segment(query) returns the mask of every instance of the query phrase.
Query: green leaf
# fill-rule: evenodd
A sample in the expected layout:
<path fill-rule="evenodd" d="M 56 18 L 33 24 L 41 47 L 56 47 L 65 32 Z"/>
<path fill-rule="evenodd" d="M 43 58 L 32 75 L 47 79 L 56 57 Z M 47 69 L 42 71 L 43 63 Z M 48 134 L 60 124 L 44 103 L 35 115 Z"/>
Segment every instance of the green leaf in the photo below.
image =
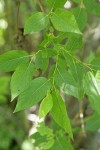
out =
<path fill-rule="evenodd" d="M 59 87 L 60 87 L 63 92 L 69 95 L 73 96 L 78 97 L 78 89 L 76 85 L 76 83 L 71 73 L 59 67 L 60 68 L 57 68 L 54 78 L 55 84 Z"/>
<path fill-rule="evenodd" d="M 53 138 L 49 138 L 45 135 L 46 136 L 42 136 L 40 133 L 36 132 L 36 133 L 32 135 L 32 139 L 36 140 L 35 141 L 34 145 L 37 147 L 38 147 L 42 150 L 49 149 L 53 146 L 54 142 L 54 139 Z"/>
<path fill-rule="evenodd" d="M 15 98 L 21 93 L 30 85 L 34 71 L 34 65 L 30 62 L 25 62 L 21 64 L 20 63 L 20 67 L 19 65 L 16 70 L 12 76 L 11 81 L 11 90 L 12 100 L 14 100 L 14 98 Z"/>
<path fill-rule="evenodd" d="M 65 46 L 68 51 L 70 51 L 79 50 L 82 46 L 82 36 L 78 34 L 70 34 L 68 38 L 67 44 Z"/>
<path fill-rule="evenodd" d="M 47 114 L 51 109 L 53 105 L 52 97 L 50 93 L 47 94 L 47 95 L 42 101 L 40 105 L 39 114 L 40 119 L 41 118 L 46 116 Z"/>
<path fill-rule="evenodd" d="M 10 51 L 5 53 L 1 55 L 0 56 L 0 72 L 7 72 L 14 71 L 18 65 L 22 62 L 27 61 L 29 56 L 28 55 L 25 51 L 17 50 L 12 50 L 14 51 Z"/>
<path fill-rule="evenodd" d="M 33 134 L 31 137 L 34 141 L 35 139 L 35 141 L 34 145 L 37 146 L 42 150 L 48 149 L 52 147 L 54 143 L 54 137 L 52 129 L 51 129 L 46 126 L 45 125 L 43 122 L 38 124 L 40 125 L 37 127 L 37 133 Z"/>
<path fill-rule="evenodd" d="M 99 128 L 100 130 L 100 115 L 99 115 L 96 113 L 90 117 L 86 123 L 86 127 L 85 125 L 86 130 L 90 131 L 94 131 L 93 132 L 98 130 Z"/>
<path fill-rule="evenodd" d="M 52 148 L 49 149 L 51 150 L 74 150 L 72 145 L 68 138 L 65 136 L 56 136 L 56 139 L 54 144 Z"/>
<path fill-rule="evenodd" d="M 69 70 L 67 71 L 61 67 L 57 67 L 54 77 L 55 81 L 55 84 L 59 87 L 60 87 L 63 92 L 67 94 L 75 97 L 79 99 L 80 101 L 83 98 L 84 94 L 84 79 L 85 71 L 83 67 L 84 66 L 82 66 L 78 63 L 74 62 L 74 60 L 70 58 L 69 64 L 67 61 L 69 68 Z M 81 75 L 80 73 L 81 71 Z"/>
<path fill-rule="evenodd" d="M 25 24 L 24 31 L 25 35 L 26 34 L 33 32 L 38 32 L 46 28 L 49 23 L 49 19 L 47 15 L 42 12 L 39 12 L 35 13 L 28 18 Z"/>
<path fill-rule="evenodd" d="M 47 80 L 47 79 L 43 77 L 38 77 L 40 78 L 37 78 L 33 80 L 28 88 L 29 89 L 27 89 L 19 95 L 18 101 L 14 112 L 15 112 L 29 108 L 36 104 L 43 99 L 46 95 L 48 90 L 50 90 L 51 86 L 51 84 L 50 80 Z"/>
<path fill-rule="evenodd" d="M 64 5 L 66 2 L 66 0 L 46 0 L 46 3 L 49 8 L 55 8 L 53 9 L 64 7 Z"/>
<path fill-rule="evenodd" d="M 56 11 L 52 13 L 50 18 L 51 18 L 52 23 L 56 30 L 66 32 L 76 33 L 81 34 L 81 33 L 79 29 L 75 18 L 73 14 L 70 12 L 66 10 L 62 9 L 57 9 Z"/>
<path fill-rule="evenodd" d="M 97 57 L 91 61 L 91 67 L 96 70 L 100 70 L 100 57 L 99 56 Z"/>
<path fill-rule="evenodd" d="M 40 51 L 36 56 L 35 63 L 35 67 L 36 69 L 40 69 L 44 71 L 42 72 L 45 72 L 47 68 L 49 63 L 49 60 L 48 55 L 46 58 L 45 55 L 42 54 L 44 54 L 43 51 Z"/>
<path fill-rule="evenodd" d="M 76 83 L 76 86 L 78 90 L 78 97 L 76 97 L 80 100 L 82 100 L 82 99 L 84 95 L 84 82 L 85 70 L 83 66 L 81 65 L 83 64 L 78 63 L 72 59 L 70 59 L 69 68 L 70 72 L 72 75 Z"/>
<path fill-rule="evenodd" d="M 88 72 L 86 76 L 85 83 L 85 90 L 87 95 L 88 95 L 90 103 L 93 109 L 99 113 L 100 115 L 100 89 L 94 76 L 91 72 Z"/>
<path fill-rule="evenodd" d="M 95 0 L 83 0 L 83 2 L 88 12 L 94 15 L 100 15 L 100 3 L 99 5 L 100 2 L 98 0 L 98 4 Z"/>
<path fill-rule="evenodd" d="M 74 15 L 80 30 L 82 31 L 85 27 L 87 22 L 87 14 L 85 10 L 81 8 L 77 7 L 72 10 L 72 11 Z"/>
<path fill-rule="evenodd" d="M 65 104 L 58 91 L 57 90 L 52 93 L 53 105 L 51 112 L 52 116 L 56 123 L 64 129 L 69 135 L 73 140 L 73 136 L 71 128 L 70 121 L 67 114 L 66 109 L 66 108 Z"/>

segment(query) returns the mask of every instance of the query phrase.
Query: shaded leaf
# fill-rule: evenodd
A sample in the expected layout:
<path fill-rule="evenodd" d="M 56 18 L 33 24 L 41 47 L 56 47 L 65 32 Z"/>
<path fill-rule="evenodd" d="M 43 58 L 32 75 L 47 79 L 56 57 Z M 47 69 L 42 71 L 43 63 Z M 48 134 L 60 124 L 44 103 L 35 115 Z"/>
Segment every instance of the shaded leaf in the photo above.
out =
<path fill-rule="evenodd" d="M 98 4 L 95 0 L 83 0 L 83 2 L 88 12 L 94 15 L 100 15 L 100 3 L 99 5 L 100 2 L 98 0 Z"/>
<path fill-rule="evenodd" d="M 51 150 L 74 150 L 74 149 L 71 143 L 67 137 L 65 136 L 56 136 L 56 139 L 54 144 L 52 148 L 49 149 Z"/>
<path fill-rule="evenodd" d="M 91 131 L 98 131 L 96 130 L 100 129 L 100 115 L 99 115 L 96 113 L 90 117 L 86 123 L 86 124 L 85 128 L 86 126 L 86 130 Z"/>
<path fill-rule="evenodd" d="M 87 21 L 87 14 L 85 10 L 81 8 L 77 7 L 72 10 L 72 11 L 74 15 L 80 30 L 82 31 L 86 25 Z"/>

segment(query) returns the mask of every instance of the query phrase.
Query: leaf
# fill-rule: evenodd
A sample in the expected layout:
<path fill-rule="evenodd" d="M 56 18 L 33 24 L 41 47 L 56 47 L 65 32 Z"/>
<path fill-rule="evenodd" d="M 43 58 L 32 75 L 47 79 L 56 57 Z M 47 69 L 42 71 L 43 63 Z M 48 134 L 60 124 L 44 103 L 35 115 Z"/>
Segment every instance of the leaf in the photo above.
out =
<path fill-rule="evenodd" d="M 25 51 L 16 50 L 12 50 L 12 51 L 7 52 L 1 55 L 0 56 L 0 72 L 7 72 L 14 71 L 18 65 L 22 62 L 27 61 L 29 56 L 28 55 Z"/>
<path fill-rule="evenodd" d="M 37 146 L 42 150 L 48 149 L 52 147 L 54 143 L 54 137 L 52 129 L 51 129 L 46 126 L 45 125 L 43 122 L 41 123 L 39 123 L 39 125 L 37 129 L 37 132 L 30 137 L 34 140 L 35 140 L 35 141 L 34 145 Z"/>
<path fill-rule="evenodd" d="M 52 116 L 56 123 L 66 131 L 73 140 L 73 136 L 71 128 L 70 121 L 67 114 L 66 110 L 66 106 L 65 106 L 64 102 L 59 94 L 60 93 L 56 90 L 52 93 L 53 105 L 51 112 Z"/>
<path fill-rule="evenodd" d="M 82 46 L 82 36 L 78 34 L 70 34 L 68 38 L 67 44 L 65 46 L 68 51 L 70 51 L 79 50 Z"/>
<path fill-rule="evenodd" d="M 42 69 L 43 71 L 44 72 L 45 72 L 47 68 L 49 63 L 49 59 L 47 55 L 47 57 L 44 57 L 43 52 L 40 51 L 36 56 L 35 63 L 35 68 L 38 69 Z"/>
<path fill-rule="evenodd" d="M 97 4 L 95 0 L 83 0 L 83 2 L 88 12 L 94 15 L 100 15 L 100 5 L 99 2 L 100 4 L 99 0 Z"/>
<path fill-rule="evenodd" d="M 62 7 L 64 7 L 64 5 L 66 2 L 66 0 L 46 0 L 46 3 L 49 8 L 54 8 L 54 9 Z"/>
<path fill-rule="evenodd" d="M 14 98 L 15 98 L 21 93 L 30 85 L 34 71 L 34 65 L 30 62 L 25 62 L 23 63 L 19 66 L 18 66 L 16 70 L 12 76 L 11 81 L 11 90 L 12 100 L 14 100 Z"/>
<path fill-rule="evenodd" d="M 43 77 L 38 77 L 40 78 L 37 78 L 33 80 L 28 88 L 29 89 L 27 89 L 19 95 L 18 101 L 14 112 L 15 112 L 29 108 L 36 104 L 43 99 L 46 95 L 48 90 L 50 90 L 51 86 L 51 84 L 50 80 L 47 80 L 47 79 Z"/>
<path fill-rule="evenodd" d="M 96 70 L 100 70 L 100 57 L 99 56 L 95 58 L 91 61 L 91 67 Z"/>
<path fill-rule="evenodd" d="M 46 28 L 49 23 L 49 20 L 47 15 L 42 12 L 39 12 L 32 14 L 27 20 L 25 24 L 24 30 L 24 34 L 27 34 L 33 32 L 38 32 Z"/>
<path fill-rule="evenodd" d="M 76 83 L 76 87 L 78 88 L 78 98 L 77 96 L 78 100 L 82 100 L 82 99 L 84 95 L 84 82 L 85 70 L 83 66 L 81 65 L 83 64 L 78 63 L 73 60 L 70 59 L 69 68 L 70 72 L 72 75 Z"/>
<path fill-rule="evenodd" d="M 85 127 L 87 131 L 93 131 L 93 132 L 98 130 L 99 128 L 100 130 L 100 115 L 99 115 L 96 113 L 90 117 L 86 123 L 86 126 Z"/>
<path fill-rule="evenodd" d="M 58 67 L 54 77 L 55 84 L 59 87 L 60 87 L 63 92 L 69 95 L 73 96 L 78 97 L 78 89 L 76 85 L 76 83 L 73 77 L 70 72 L 67 71 L 59 67 L 59 69 Z"/>
<path fill-rule="evenodd" d="M 42 101 L 40 105 L 39 112 L 39 117 L 41 118 L 46 116 L 47 114 L 51 109 L 53 105 L 52 97 L 50 93 L 47 94 L 47 95 Z"/>
<path fill-rule="evenodd" d="M 56 139 L 54 144 L 52 148 L 49 149 L 51 150 L 74 150 L 72 144 L 71 143 L 66 136 L 56 136 Z"/>
<path fill-rule="evenodd" d="M 42 150 L 49 149 L 53 146 L 54 142 L 54 139 L 52 138 L 49 139 L 46 135 L 44 136 L 40 135 L 40 133 L 36 132 L 36 133 L 32 135 L 32 139 L 36 141 L 35 142 L 34 144 L 37 148 L 38 147 Z"/>
<path fill-rule="evenodd" d="M 72 11 L 74 15 L 80 30 L 81 31 L 85 28 L 87 21 L 87 14 L 85 10 L 81 8 L 77 7 L 72 10 Z"/>
<path fill-rule="evenodd" d="M 66 10 L 62 9 L 57 9 L 53 14 L 52 12 L 51 18 L 50 16 L 53 26 L 54 26 L 56 30 L 65 32 L 69 32 L 74 33 L 81 34 L 80 30 L 79 29 L 76 21 L 74 15 L 70 12 Z"/>
<path fill-rule="evenodd" d="M 67 94 L 75 97 L 79 99 L 80 101 L 83 98 L 84 94 L 84 79 L 85 71 L 83 67 L 84 66 L 82 66 L 79 64 L 75 62 L 70 58 L 69 64 L 67 61 L 69 68 L 69 69 L 70 70 L 66 71 L 67 70 L 60 67 L 57 67 L 56 72 L 54 76 L 55 84 L 59 87 L 60 87 L 63 92 Z M 81 75 L 80 73 L 81 71 Z"/>
<path fill-rule="evenodd" d="M 100 89 L 94 76 L 91 72 L 88 72 L 86 76 L 85 83 L 85 91 L 89 98 L 90 103 L 93 109 L 100 114 Z"/>

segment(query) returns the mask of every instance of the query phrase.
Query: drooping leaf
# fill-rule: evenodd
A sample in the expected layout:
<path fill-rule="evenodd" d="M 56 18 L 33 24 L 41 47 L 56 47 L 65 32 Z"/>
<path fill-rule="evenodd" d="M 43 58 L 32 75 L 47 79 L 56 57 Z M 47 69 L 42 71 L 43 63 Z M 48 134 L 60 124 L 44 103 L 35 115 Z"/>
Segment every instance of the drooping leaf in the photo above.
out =
<path fill-rule="evenodd" d="M 16 68 L 20 63 L 28 60 L 28 54 L 24 51 L 16 50 L 12 50 L 14 51 L 10 51 L 5 53 L 1 55 L 0 56 L 0 72 L 7 72 L 14 71 Z"/>
<path fill-rule="evenodd" d="M 65 32 L 69 32 L 74 33 L 81 34 L 80 30 L 79 29 L 75 18 L 73 14 L 70 12 L 66 10 L 62 9 L 55 9 L 57 10 L 53 13 L 52 14 L 50 18 L 51 18 L 52 23 L 56 30 Z"/>
<path fill-rule="evenodd" d="M 79 50 L 82 46 L 82 36 L 78 34 L 70 34 L 68 38 L 68 40 L 66 46 L 65 46 L 68 51 Z"/>
<path fill-rule="evenodd" d="M 95 69 L 96 70 L 100 70 L 100 57 L 99 56 L 95 58 L 91 61 L 91 68 Z"/>
<path fill-rule="evenodd" d="M 32 14 L 27 20 L 25 24 L 24 31 L 25 35 L 26 34 L 33 32 L 38 32 L 46 28 L 49 23 L 49 20 L 47 15 L 42 12 L 39 12 Z"/>
<path fill-rule="evenodd" d="M 81 100 L 82 100 L 82 99 L 84 95 L 84 82 L 85 70 L 83 66 L 82 65 L 82 64 L 75 62 L 77 61 L 71 60 L 69 64 L 69 68 L 70 72 L 72 75 L 76 83 L 76 87 L 78 88 L 78 99 Z"/>
<path fill-rule="evenodd" d="M 40 69 L 43 70 L 44 73 L 46 70 L 48 66 L 49 63 L 49 57 L 48 56 L 45 57 L 45 54 L 43 53 L 43 51 L 41 51 L 36 55 L 36 59 L 35 59 L 35 67 L 36 69 Z M 44 54 L 44 55 L 43 54 Z"/>
<path fill-rule="evenodd" d="M 54 144 L 53 147 L 50 148 L 50 150 L 74 150 L 72 145 L 68 138 L 65 136 L 56 136 L 56 139 Z"/>
<path fill-rule="evenodd" d="M 47 94 L 47 95 L 43 100 L 40 105 L 39 112 L 39 117 L 41 118 L 46 116 L 47 114 L 51 109 L 53 105 L 52 97 L 50 93 Z"/>
<path fill-rule="evenodd" d="M 72 11 L 74 15 L 80 30 L 82 31 L 86 25 L 87 21 L 87 14 L 85 10 L 81 8 L 77 7 L 72 10 Z"/>
<path fill-rule="evenodd" d="M 88 95 L 90 103 L 93 109 L 100 114 L 100 89 L 94 76 L 91 72 L 88 72 L 86 76 L 85 85 L 85 90 L 87 95 Z"/>
<path fill-rule="evenodd" d="M 54 78 L 55 82 L 56 85 L 61 88 L 62 91 L 67 94 L 73 96 L 78 97 L 78 89 L 76 85 L 76 83 L 71 73 L 59 67 L 60 68 L 57 68 Z"/>
<path fill-rule="evenodd" d="M 12 99 L 13 101 L 15 97 L 16 97 L 21 93 L 30 85 L 34 71 L 34 65 L 30 62 L 25 62 L 21 64 L 20 63 L 20 67 L 19 65 L 18 67 L 12 76 L 11 81 L 11 91 Z"/>
<path fill-rule="evenodd" d="M 73 138 L 71 127 L 69 118 L 68 117 L 66 110 L 66 107 L 63 100 L 60 95 L 58 91 L 56 90 L 52 93 L 53 105 L 51 112 L 52 116 L 56 123 L 61 127 L 68 133 L 71 138 Z"/>
<path fill-rule="evenodd" d="M 46 0 L 46 3 L 48 7 L 52 9 L 53 7 L 54 9 L 64 7 L 64 5 L 66 2 L 66 0 Z"/>
<path fill-rule="evenodd" d="M 51 86 L 51 81 L 46 79 L 47 78 L 42 77 L 38 77 L 40 78 L 37 78 L 33 80 L 28 88 L 29 89 L 27 89 L 19 95 L 18 101 L 14 112 L 15 112 L 26 109 L 30 107 L 31 107 L 36 104 L 43 99 L 46 95 L 48 90 L 50 90 Z"/>
<path fill-rule="evenodd" d="M 87 129 L 85 130 L 92 131 L 98 131 L 96 130 L 100 129 L 100 115 L 96 113 L 93 115 L 87 120 L 85 128 Z"/>
<path fill-rule="evenodd" d="M 99 0 L 97 4 L 96 0 L 83 0 L 83 2 L 88 12 L 94 15 L 100 15 L 100 5 L 99 2 L 100 4 Z"/>

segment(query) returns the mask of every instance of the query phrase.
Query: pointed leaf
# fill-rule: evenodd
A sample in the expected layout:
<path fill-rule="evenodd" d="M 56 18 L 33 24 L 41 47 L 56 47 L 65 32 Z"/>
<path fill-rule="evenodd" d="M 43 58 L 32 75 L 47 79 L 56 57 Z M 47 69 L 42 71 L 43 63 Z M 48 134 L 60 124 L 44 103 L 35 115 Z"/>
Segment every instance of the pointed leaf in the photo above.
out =
<path fill-rule="evenodd" d="M 70 12 L 66 10 L 62 9 L 58 9 L 53 13 L 52 13 L 51 17 L 50 17 L 53 24 L 56 30 L 65 32 L 69 32 L 81 34 L 80 30 L 79 29 L 75 18 L 73 14 Z"/>
<path fill-rule="evenodd" d="M 47 114 L 51 109 L 53 105 L 52 97 L 50 93 L 47 94 L 47 95 L 43 100 L 40 105 L 39 114 L 40 119 L 41 118 L 46 116 Z"/>
<path fill-rule="evenodd" d="M 43 99 L 46 95 L 48 90 L 50 90 L 51 86 L 51 84 L 50 80 L 47 80 L 47 79 L 43 77 L 38 77 L 40 78 L 37 78 L 33 80 L 28 88 L 29 89 L 27 89 L 19 95 L 18 101 L 14 112 L 15 112 L 29 108 L 36 104 Z"/>
<path fill-rule="evenodd" d="M 46 15 L 42 12 L 39 12 L 32 14 L 27 20 L 25 24 L 24 33 L 27 34 L 33 32 L 38 32 L 42 30 L 47 27 L 48 23 L 49 25 L 49 20 L 47 15 Z"/>
<path fill-rule="evenodd" d="M 87 21 L 87 14 L 85 10 L 81 8 L 77 7 L 72 10 L 72 11 L 74 15 L 80 30 L 82 31 L 86 25 Z"/>
<path fill-rule="evenodd" d="M 0 56 L 0 72 L 7 72 L 14 71 L 16 68 L 20 63 L 25 61 L 28 60 L 28 54 L 24 51 L 16 50 L 12 50 L 14 51 L 10 51 L 5 53 L 1 55 Z"/>
<path fill-rule="evenodd" d="M 66 106 L 65 106 L 64 102 L 59 94 L 59 93 L 56 89 L 56 91 L 52 93 L 53 105 L 51 112 L 52 116 L 56 123 L 60 126 L 68 133 L 71 138 L 73 138 L 71 127 L 69 118 L 68 117 L 66 110 Z"/>
<path fill-rule="evenodd" d="M 94 15 L 100 15 L 100 3 L 99 5 L 100 2 L 98 0 L 98 4 L 95 0 L 83 0 L 83 2 L 88 12 Z"/>
<path fill-rule="evenodd" d="M 15 97 L 16 97 L 21 93 L 29 86 L 32 79 L 32 78 L 34 71 L 34 65 L 30 62 L 25 62 L 23 63 L 19 66 L 18 67 L 12 76 L 11 81 L 11 91 L 12 99 L 13 101 Z"/>

